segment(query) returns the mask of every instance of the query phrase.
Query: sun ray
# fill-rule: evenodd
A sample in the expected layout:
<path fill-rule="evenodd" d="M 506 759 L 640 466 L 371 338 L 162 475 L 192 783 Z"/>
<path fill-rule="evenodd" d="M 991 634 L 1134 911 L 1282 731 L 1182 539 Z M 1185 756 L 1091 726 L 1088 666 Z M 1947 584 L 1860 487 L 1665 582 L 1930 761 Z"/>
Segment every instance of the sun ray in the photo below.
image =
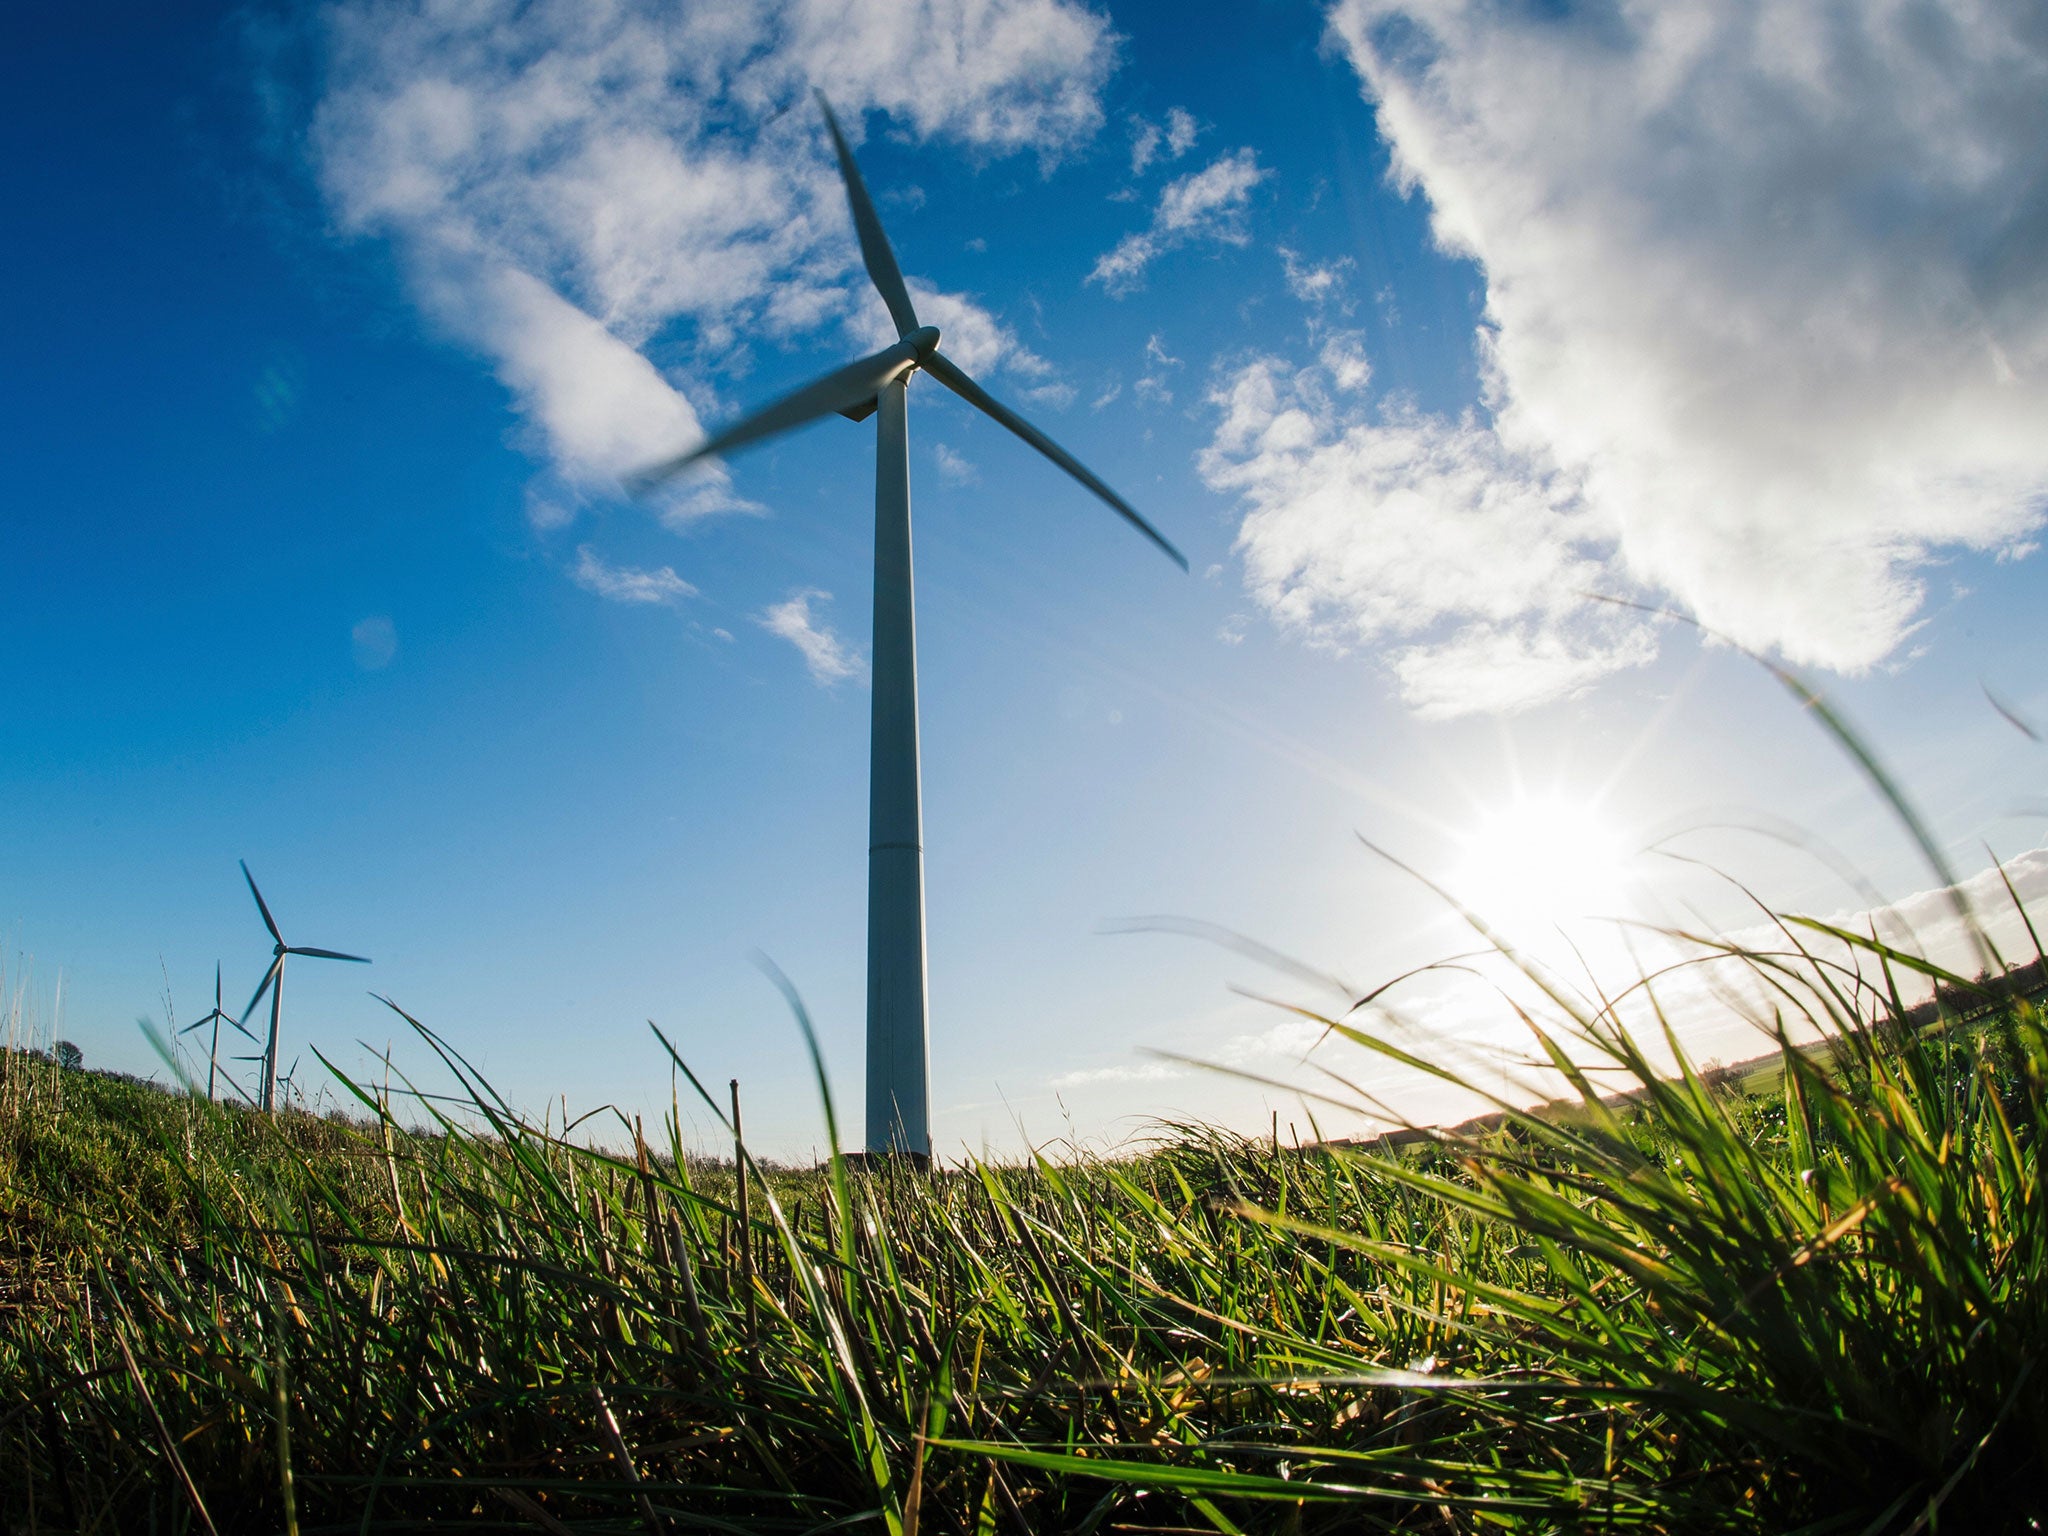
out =
<path fill-rule="evenodd" d="M 1501 936 L 1518 947 L 1572 953 L 1574 940 L 1583 943 L 1591 920 L 1620 916 L 1629 905 L 1629 849 L 1594 801 L 1557 794 L 1517 793 L 1507 802 L 1479 814 L 1461 839 L 1461 857 L 1450 882 L 1451 890 Z"/>

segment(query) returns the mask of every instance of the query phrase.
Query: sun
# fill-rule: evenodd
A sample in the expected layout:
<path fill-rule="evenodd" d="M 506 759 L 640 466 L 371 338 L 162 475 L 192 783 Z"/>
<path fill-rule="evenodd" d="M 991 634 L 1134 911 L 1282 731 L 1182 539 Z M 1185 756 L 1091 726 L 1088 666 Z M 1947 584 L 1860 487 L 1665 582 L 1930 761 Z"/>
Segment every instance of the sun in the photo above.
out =
<path fill-rule="evenodd" d="M 1625 841 L 1592 804 L 1556 795 L 1522 797 L 1481 814 L 1461 839 L 1461 857 L 1450 883 L 1452 893 L 1503 938 L 1522 948 L 1546 948 L 1564 934 L 1576 937 L 1586 929 L 1586 920 L 1619 916 L 1627 907 L 1630 881 Z"/>

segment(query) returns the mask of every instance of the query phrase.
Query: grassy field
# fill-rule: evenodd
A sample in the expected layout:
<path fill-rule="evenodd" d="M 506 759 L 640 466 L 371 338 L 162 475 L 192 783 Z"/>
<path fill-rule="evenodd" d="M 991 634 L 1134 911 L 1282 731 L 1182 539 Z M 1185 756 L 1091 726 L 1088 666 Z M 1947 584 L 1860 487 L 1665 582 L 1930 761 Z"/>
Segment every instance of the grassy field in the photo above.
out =
<path fill-rule="evenodd" d="M 2012 997 L 1967 1028 L 1906 1029 L 1886 994 L 1817 959 L 1753 957 L 1786 999 L 1780 1022 L 1830 1026 L 1833 1050 L 1790 1053 L 1770 1093 L 1664 1073 L 1596 1016 L 1539 1036 L 1579 1101 L 1475 1135 L 1393 1149 L 1294 1149 L 1187 1131 L 1137 1156 L 909 1172 L 748 1168 L 684 1157 L 675 1123 L 597 1151 L 516 1115 L 423 1029 L 470 1099 L 425 1127 L 400 1125 L 367 1088 L 354 1117 L 261 1116 L 10 1051 L 0 1064 L 0 1516 L 16 1531 L 826 1531 L 951 1532 L 1492 1530 L 2021 1531 L 2048 1515 L 2048 1268 L 2037 1157 L 2048 1118 L 2048 1040 L 2032 1003 Z M 1595 1057 L 1632 1080 L 1633 1100 L 1616 1108 L 1577 1065 Z M 1398 1049 L 1333 1019 L 1359 1052 Z M 1873 975 L 1909 962 L 1871 950 Z"/>

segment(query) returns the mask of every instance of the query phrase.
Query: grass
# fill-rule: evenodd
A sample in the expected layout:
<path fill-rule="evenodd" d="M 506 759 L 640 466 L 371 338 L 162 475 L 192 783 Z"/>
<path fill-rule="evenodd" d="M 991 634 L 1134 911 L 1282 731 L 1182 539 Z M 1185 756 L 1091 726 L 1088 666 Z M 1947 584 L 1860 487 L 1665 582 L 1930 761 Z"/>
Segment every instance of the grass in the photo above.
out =
<path fill-rule="evenodd" d="M 935 1176 L 757 1167 L 743 1217 L 731 1169 L 687 1158 L 673 1116 L 655 1140 L 595 1151 L 512 1112 L 426 1029 L 420 1035 L 464 1085 L 464 1112 L 409 1130 L 365 1087 L 356 1117 L 262 1116 L 8 1052 L 0 1088 L 7 1283 L 0 1315 L 0 1513 L 18 1530 L 830 1530 L 926 1531 L 2023 1530 L 2044 1513 L 2044 1232 L 2038 1175 L 2048 1038 L 2024 999 L 1962 1029 L 1909 1030 L 1878 988 L 1856 988 L 1817 958 L 1751 957 L 1837 1039 L 1828 1053 L 1791 1052 L 1770 1096 L 1665 1073 L 1597 1015 L 1540 1038 L 1578 1094 L 1572 1113 L 1505 1113 L 1497 1131 L 1399 1150 L 1296 1149 L 1189 1131 L 1131 1158 L 966 1166 Z M 1591 1056 L 1633 1080 L 1621 1107 L 1581 1067 Z M 1395 1044 L 1331 1019 L 1361 1052 L 1402 1056 Z M 1907 962 L 1865 943 L 1875 971 Z"/>
<path fill-rule="evenodd" d="M 1772 1002 L 1757 1023 L 1783 1051 L 1775 1070 L 1701 1074 L 1658 1016 L 1654 1058 L 1616 1019 L 1524 967 L 1547 1005 L 1521 1016 L 1567 1096 L 1533 1113 L 1503 1099 L 1468 1131 L 1396 1145 L 1287 1149 L 1194 1126 L 1131 1156 L 968 1164 L 923 1177 L 898 1169 L 736 1167 L 686 1155 L 678 1109 L 648 1142 L 636 1122 L 605 1151 L 516 1113 L 425 1025 L 413 1026 L 460 1091 L 403 1098 L 428 1120 L 401 1125 L 385 1092 L 357 1084 L 354 1115 L 259 1114 L 76 1069 L 11 1045 L 0 1056 L 0 1519 L 29 1532 L 744 1531 L 933 1533 L 1470 1531 L 2021 1532 L 2048 1521 L 2048 1239 L 2038 1161 L 2048 1123 L 2048 1030 L 2025 985 L 1952 976 L 1875 941 L 1786 917 L 1772 950 L 1700 945 L 1702 963 L 1743 966 Z M 1361 1010 L 1318 1021 L 1357 1052 L 1487 1092 L 1365 1027 Z M 1834 719 L 1807 698 L 1931 854 L 1892 786 Z M 1902 1001 L 1907 972 L 1937 983 L 1932 1014 Z"/>

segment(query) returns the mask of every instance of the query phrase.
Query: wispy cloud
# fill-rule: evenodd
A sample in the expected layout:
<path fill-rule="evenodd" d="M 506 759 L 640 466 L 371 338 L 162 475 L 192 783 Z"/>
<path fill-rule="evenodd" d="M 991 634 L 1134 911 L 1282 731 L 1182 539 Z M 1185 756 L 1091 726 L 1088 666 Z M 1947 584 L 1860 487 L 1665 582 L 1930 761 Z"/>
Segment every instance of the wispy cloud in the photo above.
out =
<path fill-rule="evenodd" d="M 1180 159 L 1192 147 L 1199 132 L 1197 121 L 1182 107 L 1169 108 L 1163 125 L 1137 115 L 1131 119 L 1131 172 L 1133 176 L 1142 175 L 1155 161 Z"/>
<path fill-rule="evenodd" d="M 934 444 L 933 456 L 941 477 L 955 484 L 969 483 L 977 477 L 977 470 L 974 464 L 943 442 L 938 442 Z"/>
<path fill-rule="evenodd" d="M 1170 1081 L 1188 1076 L 1186 1069 L 1165 1062 L 1147 1061 L 1066 1072 L 1047 1079 L 1048 1086 L 1057 1089 L 1106 1084 Z"/>
<path fill-rule="evenodd" d="M 1438 242 L 1484 269 L 1487 310 L 1478 345 L 1498 428 L 1492 444 L 1466 439 L 1494 499 L 1545 504 L 1544 526 L 1600 528 L 1629 570 L 1744 642 L 1845 671 L 1877 664 L 1915 625 L 1928 570 L 1948 548 L 2018 552 L 2048 510 L 2048 181 L 2038 173 L 2048 130 L 2048 37 L 2027 5 L 1815 6 L 1796 0 L 1718 0 L 1606 9 L 1596 25 L 1576 12 L 1434 0 L 1339 0 L 1330 29 L 1362 77 L 1400 184 L 1428 198 Z M 1518 624 L 1553 611 L 1532 588 Z"/>
<path fill-rule="evenodd" d="M 1342 257 L 1326 263 L 1310 263 L 1289 247 L 1282 246 L 1276 249 L 1282 259 L 1284 275 L 1289 292 L 1298 300 L 1319 309 L 1334 302 L 1349 310 L 1346 295 L 1349 273 L 1356 268 L 1352 257 Z"/>
<path fill-rule="evenodd" d="M 1245 222 L 1252 190 L 1272 173 L 1257 164 L 1256 152 L 1247 146 L 1222 157 L 1203 169 L 1172 181 L 1162 191 L 1149 228 L 1130 234 L 1097 260 L 1086 281 L 1101 284 L 1113 297 L 1130 293 L 1142 284 L 1146 268 L 1162 253 L 1199 239 L 1241 246 L 1248 241 Z"/>
<path fill-rule="evenodd" d="M 814 589 L 798 590 L 757 616 L 757 622 L 769 632 L 790 642 L 799 651 L 813 680 L 827 686 L 840 681 L 865 676 L 865 663 L 830 627 L 820 622 L 810 609 L 813 602 L 829 602 L 832 594 Z"/>
<path fill-rule="evenodd" d="M 830 93 L 856 136 L 865 111 L 879 109 L 920 137 L 1054 158 L 1095 132 L 1116 42 L 1104 17 L 1073 0 L 981 0 L 969 5 L 820 7 L 805 0 L 768 0 L 745 7 L 692 7 L 637 0 L 599 8 L 530 6 L 499 0 L 456 6 L 345 0 L 318 13 L 322 94 L 306 134 L 319 183 L 342 231 L 390 240 L 400 251 L 413 298 L 434 327 L 489 359 L 529 426 L 528 447 L 571 492 L 548 503 L 557 512 L 700 435 L 699 402 L 712 397 L 692 360 L 724 353 L 745 332 L 786 336 L 841 322 L 867 304 L 840 187 L 807 94 L 814 83 Z M 680 516 L 737 506 L 715 465 L 677 494 Z M 638 350 L 659 335 L 676 374 L 656 369 Z"/>
<path fill-rule="evenodd" d="M 638 568 L 609 564 L 599 557 L 589 545 L 578 547 L 578 559 L 570 574 L 577 585 L 608 601 L 640 605 L 672 604 L 697 595 L 697 588 L 678 576 L 672 567 Z"/>
<path fill-rule="evenodd" d="M 1142 175 L 1158 156 L 1163 136 L 1161 128 L 1157 124 L 1142 118 L 1134 118 L 1132 123 L 1131 172 L 1133 176 Z"/>
<path fill-rule="evenodd" d="M 1148 338 L 1144 352 L 1145 367 L 1133 385 L 1134 398 L 1141 405 L 1166 405 L 1172 402 L 1175 393 L 1168 382 L 1169 370 L 1184 366 L 1182 358 L 1170 354 L 1160 334 L 1154 332 Z"/>

